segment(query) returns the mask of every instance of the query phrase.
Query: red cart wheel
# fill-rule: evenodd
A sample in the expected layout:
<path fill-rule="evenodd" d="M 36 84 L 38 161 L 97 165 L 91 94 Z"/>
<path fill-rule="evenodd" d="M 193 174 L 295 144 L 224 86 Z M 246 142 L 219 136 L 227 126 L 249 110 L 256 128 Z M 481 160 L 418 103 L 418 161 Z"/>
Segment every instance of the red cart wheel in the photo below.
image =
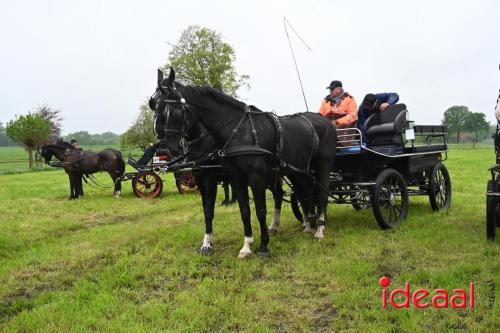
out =
<path fill-rule="evenodd" d="M 175 177 L 176 181 L 176 185 L 179 192 L 180 193 L 182 194 L 191 189 L 192 189 L 196 188 L 197 184 L 196 184 L 194 176 L 191 172 L 187 171 L 179 174 Z"/>
<path fill-rule="evenodd" d="M 132 185 L 133 191 L 136 196 L 140 198 L 155 198 L 159 196 L 162 192 L 163 188 L 163 184 L 161 179 L 159 175 L 152 171 L 144 171 L 139 173 L 133 178 Z"/>

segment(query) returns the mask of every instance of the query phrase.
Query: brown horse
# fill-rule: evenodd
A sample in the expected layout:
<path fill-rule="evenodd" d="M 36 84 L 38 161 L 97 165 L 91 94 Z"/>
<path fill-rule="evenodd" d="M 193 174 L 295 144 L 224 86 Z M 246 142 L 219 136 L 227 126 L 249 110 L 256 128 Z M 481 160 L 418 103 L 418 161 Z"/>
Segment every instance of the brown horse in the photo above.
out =
<path fill-rule="evenodd" d="M 41 154 L 44 159 L 46 164 L 63 167 L 69 177 L 70 185 L 70 195 L 69 199 L 74 199 L 83 196 L 82 177 L 96 172 L 107 171 L 112 179 L 114 184 L 114 196 L 119 197 L 121 193 L 121 177 L 125 171 L 125 164 L 120 151 L 111 148 L 107 148 L 99 152 L 84 151 L 76 148 L 68 142 L 59 141 L 55 144 L 49 144 L 42 146 L 42 150 Z M 55 164 L 49 163 L 54 155 L 60 161 Z"/>

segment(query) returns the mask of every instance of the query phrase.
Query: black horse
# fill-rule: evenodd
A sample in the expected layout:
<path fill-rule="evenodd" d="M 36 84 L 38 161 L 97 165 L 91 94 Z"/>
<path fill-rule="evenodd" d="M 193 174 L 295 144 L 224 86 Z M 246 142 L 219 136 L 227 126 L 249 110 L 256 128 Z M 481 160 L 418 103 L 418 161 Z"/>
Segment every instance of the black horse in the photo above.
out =
<path fill-rule="evenodd" d="M 41 154 L 47 164 L 51 165 L 50 162 L 54 155 L 59 162 L 55 166 L 62 166 L 69 177 L 70 185 L 70 195 L 69 199 L 74 199 L 83 196 L 83 189 L 82 180 L 83 176 L 103 171 L 107 171 L 112 179 L 114 184 L 114 196 L 119 197 L 121 193 L 121 177 L 125 171 L 125 164 L 120 151 L 111 148 L 107 148 L 99 152 L 84 151 L 76 148 L 68 142 L 59 141 L 55 144 L 49 144 L 42 146 Z"/>
<path fill-rule="evenodd" d="M 310 186 L 303 186 L 301 193 L 307 193 L 308 202 L 307 215 L 310 218 L 315 215 L 315 207 L 317 202 L 319 212 L 318 225 L 315 237 L 322 240 L 325 223 L 328 193 L 329 177 L 335 154 L 336 140 L 336 131 L 330 122 L 318 114 L 307 113 L 283 117 L 277 117 L 272 114 L 252 110 L 245 104 L 212 88 L 204 87 L 183 86 L 175 81 L 175 73 L 172 69 L 166 82 L 161 71 L 158 72 L 158 96 L 156 109 L 171 109 L 170 117 L 167 121 L 167 144 L 172 134 L 185 131 L 201 122 L 213 136 L 221 156 L 224 173 L 229 177 L 236 194 L 245 231 L 244 245 L 238 257 L 244 257 L 251 253 L 252 235 L 248 190 L 249 185 L 252 191 L 261 231 L 261 243 L 257 254 L 265 255 L 269 253 L 268 247 L 269 235 L 266 224 L 266 206 L 265 193 L 267 187 L 276 190 L 280 178 L 284 175 Z M 311 179 L 310 171 L 314 171 L 315 179 Z"/>
<path fill-rule="evenodd" d="M 201 254 L 211 254 L 213 246 L 213 227 L 214 209 L 217 192 L 217 185 L 220 181 L 228 186 L 229 180 L 219 168 L 210 168 L 210 166 L 216 166 L 221 164 L 220 156 L 216 155 L 216 146 L 214 138 L 201 123 L 197 123 L 186 131 L 181 131 L 181 128 L 176 129 L 166 129 L 165 126 L 170 118 L 170 108 L 156 111 L 156 120 L 155 124 L 157 128 L 156 131 L 161 132 L 162 137 L 166 137 L 164 132 L 169 132 L 169 138 L 166 145 L 169 152 L 175 160 L 175 156 L 185 156 L 181 165 L 196 166 L 203 166 L 200 168 L 195 168 L 193 172 L 196 183 L 200 191 L 201 195 L 205 221 L 205 233 L 200 250 Z M 283 193 L 280 186 L 275 197 L 275 208 L 273 222 L 275 227 L 280 224 L 280 214 L 282 203 Z M 155 110 L 159 94 L 155 93 L 151 98 L 148 105 Z M 225 201 L 228 201 L 229 195 L 225 192 Z M 223 189 L 226 191 L 227 186 Z"/>

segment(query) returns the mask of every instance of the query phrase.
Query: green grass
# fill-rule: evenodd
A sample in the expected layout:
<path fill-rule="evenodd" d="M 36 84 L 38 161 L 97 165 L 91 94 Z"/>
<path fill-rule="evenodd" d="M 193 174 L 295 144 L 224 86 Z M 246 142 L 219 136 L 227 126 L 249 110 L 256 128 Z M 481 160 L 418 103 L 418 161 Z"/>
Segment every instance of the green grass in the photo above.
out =
<path fill-rule="evenodd" d="M 96 190 L 85 186 L 85 198 L 69 202 L 68 180 L 63 171 L 2 175 L 0 181 L 0 332 L 46 331 L 150 332 L 154 331 L 189 332 L 241 331 L 252 332 L 310 332 L 333 331 L 366 332 L 441 332 L 464 326 L 467 331 L 500 332 L 500 241 L 487 243 L 485 233 L 485 187 L 489 175 L 487 169 L 495 160 L 491 149 L 451 151 L 445 163 L 450 171 L 454 190 L 451 211 L 432 213 L 426 197 L 411 197 L 409 218 L 397 229 L 382 232 L 374 220 L 371 210 L 356 212 L 351 207 L 330 205 L 326 238 L 319 243 L 303 233 L 285 203 L 280 232 L 272 237 L 270 245 L 271 256 L 267 258 L 252 256 L 242 261 L 236 258 L 243 241 L 243 231 L 237 207 L 216 207 L 214 255 L 202 258 L 198 252 L 204 232 L 203 216 L 198 193 L 178 195 L 170 176 L 165 177 L 164 193 L 159 200 L 142 200 L 134 197 L 129 183 L 123 183 L 123 198 L 112 198 L 112 190 Z M 382 310 L 378 280 L 384 274 L 394 279 L 391 287 L 402 287 L 408 279 L 413 288 L 444 289 L 466 288 L 471 280 L 476 284 L 476 309 L 392 309 Z M 259 230 L 253 214 L 255 240 L 254 251 L 258 244 Z M 492 294 L 497 298 L 492 310 L 486 307 Z M 106 174 L 97 176 L 103 182 L 111 182 Z M 268 204 L 268 220 L 272 217 L 272 204 Z M 496 292 L 490 288 L 492 280 L 496 285 Z"/>

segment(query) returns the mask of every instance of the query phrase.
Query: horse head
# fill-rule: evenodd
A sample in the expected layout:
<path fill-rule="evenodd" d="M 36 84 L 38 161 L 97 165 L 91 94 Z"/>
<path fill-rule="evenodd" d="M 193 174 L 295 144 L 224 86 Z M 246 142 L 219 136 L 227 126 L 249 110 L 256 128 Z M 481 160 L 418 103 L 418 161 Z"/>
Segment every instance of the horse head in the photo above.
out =
<path fill-rule="evenodd" d="M 44 159 L 45 164 L 50 164 L 52 157 L 53 156 L 55 155 L 53 149 L 50 147 L 53 145 L 43 145 L 41 148 L 41 155 Z"/>
<path fill-rule="evenodd" d="M 182 95 L 183 85 L 175 81 L 175 71 L 171 68 L 168 78 L 165 79 L 162 71 L 158 69 L 158 83 L 156 91 L 149 101 L 149 107 L 155 111 L 155 117 L 163 117 L 164 129 L 164 139 L 166 142 L 166 147 L 176 156 L 186 152 L 189 138 L 189 133 L 193 131 L 197 122 L 192 112 L 190 112 L 185 100 Z"/>
<path fill-rule="evenodd" d="M 66 152 L 69 150 L 75 150 L 76 148 L 69 143 L 61 140 L 58 140 L 56 144 L 47 144 L 42 146 L 41 151 L 41 155 L 44 159 L 45 164 L 50 164 L 50 162 L 53 156 L 55 156 L 58 160 L 62 162 L 64 160 Z"/>

